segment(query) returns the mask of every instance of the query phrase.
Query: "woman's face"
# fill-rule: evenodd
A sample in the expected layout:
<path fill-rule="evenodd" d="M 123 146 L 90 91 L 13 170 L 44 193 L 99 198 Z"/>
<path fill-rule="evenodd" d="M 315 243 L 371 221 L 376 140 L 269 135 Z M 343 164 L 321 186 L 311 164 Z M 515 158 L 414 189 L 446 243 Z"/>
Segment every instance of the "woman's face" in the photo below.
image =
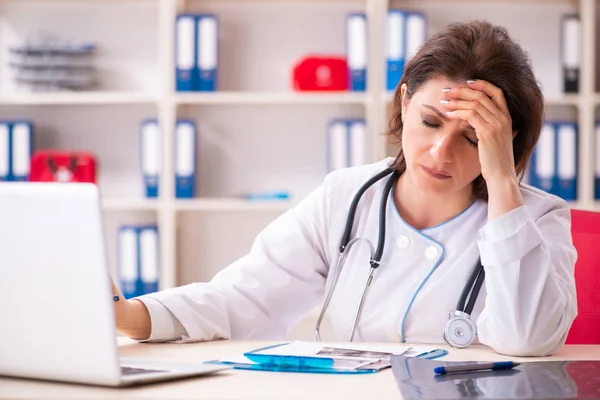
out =
<path fill-rule="evenodd" d="M 477 146 L 477 137 L 474 130 L 467 122 L 456 119 L 446 118 L 444 106 L 439 102 L 444 98 L 442 89 L 460 86 L 467 86 L 466 82 L 463 84 L 439 78 L 429 81 L 420 87 L 409 101 L 405 101 L 406 85 L 401 88 L 403 103 L 403 116 L 404 120 L 402 136 L 402 145 L 407 167 L 406 174 L 413 185 L 425 192 L 437 194 L 459 194 L 463 192 L 470 197 L 472 192 L 471 183 L 481 172 Z"/>

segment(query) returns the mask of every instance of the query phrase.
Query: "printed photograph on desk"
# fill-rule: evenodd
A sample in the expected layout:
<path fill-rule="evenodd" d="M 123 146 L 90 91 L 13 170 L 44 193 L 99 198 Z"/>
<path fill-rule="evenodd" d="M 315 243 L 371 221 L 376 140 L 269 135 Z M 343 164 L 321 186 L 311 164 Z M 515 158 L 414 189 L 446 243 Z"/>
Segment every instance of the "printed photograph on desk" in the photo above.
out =
<path fill-rule="evenodd" d="M 338 357 L 361 358 L 389 358 L 392 353 L 356 349 L 352 349 L 332 347 L 324 347 L 316 354 L 335 358 Z"/>
<path fill-rule="evenodd" d="M 396 355 L 404 355 L 408 357 L 427 357 L 437 349 L 397 345 L 344 344 L 342 347 L 332 343 L 324 343 L 297 341 L 250 350 L 240 355 L 234 355 L 217 360 L 208 363 L 225 364 L 237 369 L 243 369 L 284 372 L 333 373 L 374 373 L 391 366 L 391 356 Z"/>

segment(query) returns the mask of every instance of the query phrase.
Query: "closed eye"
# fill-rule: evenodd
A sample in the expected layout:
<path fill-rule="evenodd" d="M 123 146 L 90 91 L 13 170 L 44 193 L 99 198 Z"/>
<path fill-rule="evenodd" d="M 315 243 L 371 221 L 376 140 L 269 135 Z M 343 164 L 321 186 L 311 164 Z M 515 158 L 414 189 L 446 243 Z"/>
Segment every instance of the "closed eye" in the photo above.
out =
<path fill-rule="evenodd" d="M 423 118 L 422 123 L 425 127 L 435 129 L 440 127 L 440 125 L 435 123 L 430 122 Z"/>
<path fill-rule="evenodd" d="M 474 147 L 478 147 L 478 142 L 475 141 L 471 139 L 467 136 L 465 136 L 465 138 L 468 142 L 468 143 Z"/>

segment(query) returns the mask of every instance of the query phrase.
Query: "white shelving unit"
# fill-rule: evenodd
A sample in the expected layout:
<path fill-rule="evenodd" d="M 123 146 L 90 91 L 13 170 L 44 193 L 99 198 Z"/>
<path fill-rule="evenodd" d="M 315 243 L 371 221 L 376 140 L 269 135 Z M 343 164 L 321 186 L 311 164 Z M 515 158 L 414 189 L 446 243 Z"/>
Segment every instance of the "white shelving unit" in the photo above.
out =
<path fill-rule="evenodd" d="M 0 0 L 0 60 L 4 60 L 8 47 L 38 30 L 50 31 L 64 39 L 94 41 L 100 45 L 97 65 L 102 77 L 98 91 L 79 93 L 22 93 L 13 85 L 6 62 L 0 62 L 0 119 L 25 118 L 33 120 L 37 146 L 91 150 L 98 158 L 111 269 L 116 274 L 116 232 L 120 224 L 153 222 L 159 225 L 161 261 L 160 285 L 162 289 L 210 278 L 218 271 L 247 252 L 256 233 L 316 187 L 325 175 L 325 137 L 327 121 L 334 118 L 365 117 L 372 138 L 371 157 L 373 161 L 396 152 L 384 144 L 381 134 L 386 130 L 392 95 L 385 90 L 385 20 L 389 7 L 424 11 L 427 15 L 429 36 L 455 19 L 482 17 L 505 26 L 529 52 L 545 93 L 548 115 L 576 119 L 579 124 L 579 200 L 572 206 L 589 209 L 599 208 L 593 197 L 594 122 L 600 101 L 600 92 L 596 75 L 597 0 L 328 0 L 130 0 L 126 1 L 80 0 Z M 355 11 L 366 11 L 368 18 L 368 90 L 363 93 L 294 93 L 289 87 L 292 64 L 305 54 L 345 54 L 345 15 Z M 179 93 L 174 90 L 174 48 L 175 16 L 180 12 L 212 12 L 219 16 L 219 91 L 212 93 Z M 174 198 L 173 149 L 174 126 L 177 118 L 192 118 L 198 127 L 197 199 L 183 200 Z M 565 13 L 580 13 L 584 25 L 580 93 L 564 95 L 561 90 L 559 19 Z M 140 123 L 147 118 L 158 118 L 163 134 L 163 166 L 158 199 L 143 199 L 138 149 Z M 292 194 L 290 201 L 252 202 L 243 200 L 240 195 L 251 190 L 287 190 Z"/>

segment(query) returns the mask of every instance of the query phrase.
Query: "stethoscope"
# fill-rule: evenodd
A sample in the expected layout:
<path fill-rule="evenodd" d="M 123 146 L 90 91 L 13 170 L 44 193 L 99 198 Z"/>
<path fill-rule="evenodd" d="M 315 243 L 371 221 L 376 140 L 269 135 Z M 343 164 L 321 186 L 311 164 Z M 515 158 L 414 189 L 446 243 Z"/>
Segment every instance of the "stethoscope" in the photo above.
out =
<path fill-rule="evenodd" d="M 366 280 L 352 325 L 349 341 L 352 342 L 359 322 L 367 292 L 373 280 L 375 273 L 380 265 L 385 242 L 385 227 L 387 203 L 392 187 L 400 175 L 399 171 L 388 168 L 374 176 L 361 186 L 352 200 L 339 250 L 340 252 L 330 287 L 318 318 L 315 329 L 316 339 L 321 342 L 320 329 L 323 318 L 329 305 L 350 248 L 356 243 L 362 240 L 366 241 L 370 249 L 370 270 Z M 479 260 L 463 289 L 454 313 L 450 315 L 443 334 L 445 341 L 453 347 L 462 348 L 468 347 L 474 340 L 477 334 L 475 326 L 470 317 L 485 277 L 484 268 Z M 377 182 L 391 174 L 384 188 L 380 204 L 377 249 L 367 238 L 358 238 L 350 239 L 354 219 L 360 199 L 367 189 Z"/>

